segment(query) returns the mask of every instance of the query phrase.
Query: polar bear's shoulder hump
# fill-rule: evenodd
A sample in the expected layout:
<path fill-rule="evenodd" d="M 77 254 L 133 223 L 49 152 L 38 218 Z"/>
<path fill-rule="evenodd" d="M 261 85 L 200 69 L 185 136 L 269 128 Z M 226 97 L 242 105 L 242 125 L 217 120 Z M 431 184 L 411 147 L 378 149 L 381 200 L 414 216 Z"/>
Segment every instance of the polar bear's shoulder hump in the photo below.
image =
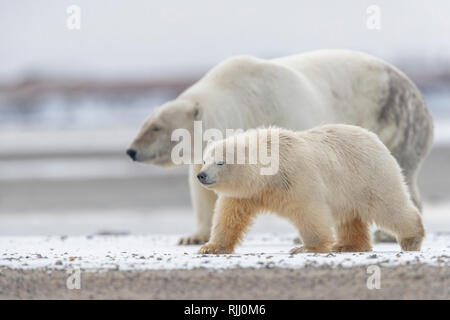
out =
<path fill-rule="evenodd" d="M 213 77 L 222 77 L 230 75 L 239 74 L 252 73 L 256 72 L 265 68 L 266 60 L 251 56 L 247 55 L 240 55 L 231 57 L 225 60 L 220 63 L 209 72 L 209 75 Z"/>

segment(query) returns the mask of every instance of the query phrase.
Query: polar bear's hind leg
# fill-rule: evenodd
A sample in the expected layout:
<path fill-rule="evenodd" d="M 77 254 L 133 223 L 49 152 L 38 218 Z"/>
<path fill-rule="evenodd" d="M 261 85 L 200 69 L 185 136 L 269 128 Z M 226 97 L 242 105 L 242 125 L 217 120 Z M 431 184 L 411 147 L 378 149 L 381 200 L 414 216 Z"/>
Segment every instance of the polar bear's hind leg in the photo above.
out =
<path fill-rule="evenodd" d="M 356 252 L 371 251 L 371 242 L 368 223 L 362 221 L 359 217 L 355 217 L 353 220 L 347 221 L 339 223 L 335 226 L 336 230 L 337 239 L 337 243 L 334 245 L 332 250 L 338 252 Z"/>
<path fill-rule="evenodd" d="M 419 251 L 421 247 L 422 241 L 425 235 L 425 232 L 419 212 L 412 203 L 405 208 L 392 207 L 378 212 L 375 216 L 374 221 L 378 226 L 396 235 L 397 240 L 403 251 Z"/>

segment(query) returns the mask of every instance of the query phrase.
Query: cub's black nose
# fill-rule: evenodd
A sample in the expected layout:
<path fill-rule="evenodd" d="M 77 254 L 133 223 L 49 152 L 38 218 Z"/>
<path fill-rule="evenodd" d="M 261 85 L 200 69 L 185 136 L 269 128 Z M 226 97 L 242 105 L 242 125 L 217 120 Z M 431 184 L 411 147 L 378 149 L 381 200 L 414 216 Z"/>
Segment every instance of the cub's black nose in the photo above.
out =
<path fill-rule="evenodd" d="M 136 152 L 137 154 L 136 150 L 132 149 L 128 149 L 126 152 L 130 158 L 134 161 L 136 160 Z"/>
<path fill-rule="evenodd" d="M 198 180 L 202 183 L 204 183 L 205 182 L 207 178 L 207 174 L 204 172 L 200 172 L 197 176 Z"/>

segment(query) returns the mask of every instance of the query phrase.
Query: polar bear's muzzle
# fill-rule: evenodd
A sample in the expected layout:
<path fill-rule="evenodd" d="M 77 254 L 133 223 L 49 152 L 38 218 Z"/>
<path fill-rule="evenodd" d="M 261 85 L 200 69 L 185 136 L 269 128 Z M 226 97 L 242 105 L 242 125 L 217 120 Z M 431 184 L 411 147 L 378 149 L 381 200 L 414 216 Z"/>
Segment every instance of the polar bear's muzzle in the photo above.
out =
<path fill-rule="evenodd" d="M 136 161 L 136 159 L 137 151 L 133 149 L 132 150 L 131 148 L 126 151 L 126 152 L 129 157 L 134 161 Z"/>
<path fill-rule="evenodd" d="M 211 180 L 211 179 L 206 172 L 202 171 L 196 175 L 200 183 L 205 186 L 210 186 L 214 184 L 216 182 Z"/>
<path fill-rule="evenodd" d="M 149 155 L 145 153 L 145 154 L 134 149 L 130 148 L 126 150 L 126 152 L 129 157 L 134 161 L 141 162 L 146 162 L 154 160 L 156 158 L 156 154 Z"/>
<path fill-rule="evenodd" d="M 155 165 L 161 167 L 169 167 L 173 166 L 170 156 L 164 153 L 165 154 L 160 154 L 152 153 L 144 151 L 137 150 L 131 147 L 127 149 L 126 153 L 133 161 L 143 163 Z"/>

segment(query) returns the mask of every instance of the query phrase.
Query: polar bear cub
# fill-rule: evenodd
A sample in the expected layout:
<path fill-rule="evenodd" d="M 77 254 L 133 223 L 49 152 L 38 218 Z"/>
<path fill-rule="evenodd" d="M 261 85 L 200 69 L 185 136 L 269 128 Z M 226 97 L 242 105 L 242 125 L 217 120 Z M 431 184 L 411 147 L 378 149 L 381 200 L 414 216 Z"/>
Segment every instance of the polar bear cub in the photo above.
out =
<path fill-rule="evenodd" d="M 404 251 L 419 250 L 425 233 L 418 210 L 412 203 L 399 166 L 390 152 L 375 134 L 356 126 L 336 124 L 320 126 L 309 130 L 298 132 L 278 128 L 256 129 L 218 141 L 210 143 L 205 150 L 203 167 L 197 177 L 204 187 L 215 191 L 219 197 L 216 204 L 210 241 L 202 247 L 199 252 L 212 254 L 231 253 L 258 212 L 273 212 L 290 220 L 298 230 L 303 246 L 292 249 L 290 253 L 335 251 L 342 252 L 371 251 L 369 224 L 374 223 L 395 236 Z M 270 153 L 278 152 L 277 171 L 272 174 L 261 174 L 261 161 L 248 161 L 264 147 Z M 245 159 L 238 164 L 237 157 L 239 149 L 245 151 Z"/>

